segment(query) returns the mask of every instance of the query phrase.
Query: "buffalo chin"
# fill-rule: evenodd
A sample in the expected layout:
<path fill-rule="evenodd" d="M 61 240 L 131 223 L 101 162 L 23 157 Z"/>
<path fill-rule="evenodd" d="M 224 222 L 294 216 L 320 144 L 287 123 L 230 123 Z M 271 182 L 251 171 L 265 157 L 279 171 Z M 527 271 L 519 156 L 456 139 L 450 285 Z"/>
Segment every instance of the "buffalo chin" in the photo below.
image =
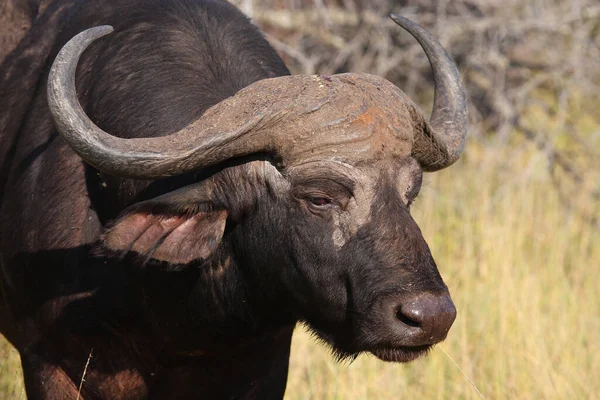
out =
<path fill-rule="evenodd" d="M 333 336 L 322 331 L 307 323 L 305 325 L 313 334 L 314 338 L 329 346 L 332 351 L 333 356 L 340 362 L 348 361 L 352 362 L 362 353 L 368 352 L 372 354 L 383 361 L 390 362 L 407 363 L 427 354 L 433 347 L 433 344 L 429 344 L 418 346 L 381 347 L 374 348 L 370 346 L 364 347 L 361 349 L 353 348 L 353 346 L 345 346 L 335 340 Z"/>
<path fill-rule="evenodd" d="M 407 363 L 427 354 L 433 346 L 431 345 L 424 345 L 422 346 L 408 347 L 386 348 L 382 348 L 369 351 L 378 358 L 383 361 L 390 362 L 394 362 Z"/>

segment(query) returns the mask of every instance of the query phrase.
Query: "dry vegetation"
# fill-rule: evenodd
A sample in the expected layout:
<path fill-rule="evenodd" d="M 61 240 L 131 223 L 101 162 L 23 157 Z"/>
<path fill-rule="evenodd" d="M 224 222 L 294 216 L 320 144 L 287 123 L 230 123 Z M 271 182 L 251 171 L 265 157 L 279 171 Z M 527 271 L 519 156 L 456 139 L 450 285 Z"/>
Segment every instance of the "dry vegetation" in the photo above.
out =
<path fill-rule="evenodd" d="M 480 398 L 470 379 L 485 398 L 592 399 L 600 392 L 600 294 L 600 95 L 600 4 L 595 0 L 535 0 L 531 1 L 475 0 L 440 1 L 410 0 L 240 0 L 234 1 L 261 27 L 295 73 L 371 72 L 387 77 L 426 107 L 431 102 L 432 86 L 426 58 L 414 40 L 386 17 L 391 10 L 422 23 L 436 33 L 458 62 L 470 96 L 471 132 L 465 155 L 453 168 L 428 176 L 414 211 L 460 312 L 447 340 L 426 358 L 408 365 L 387 364 L 365 355 L 350 364 L 335 364 L 327 349 L 299 331 L 294 340 L 287 399 L 372 399 L 417 398 L 457 399 Z M 17 354 L 6 345 L 0 344 L 0 398 L 23 398 Z"/>

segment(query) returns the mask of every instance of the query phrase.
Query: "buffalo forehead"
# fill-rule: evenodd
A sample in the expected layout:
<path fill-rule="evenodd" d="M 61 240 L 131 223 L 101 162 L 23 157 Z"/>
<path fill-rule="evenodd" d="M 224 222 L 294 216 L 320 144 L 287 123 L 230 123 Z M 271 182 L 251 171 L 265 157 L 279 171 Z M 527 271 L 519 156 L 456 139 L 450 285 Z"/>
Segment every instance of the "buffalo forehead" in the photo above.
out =
<path fill-rule="evenodd" d="M 302 96 L 298 100 L 319 105 L 300 114 L 298 120 L 293 122 L 294 137 L 290 142 L 289 155 L 289 163 L 297 161 L 304 162 L 315 159 L 333 159 L 353 164 L 361 162 L 408 155 L 411 151 L 413 135 L 412 121 L 401 93 L 396 87 L 384 79 L 368 75 L 347 74 L 333 77 L 312 77 L 309 98 Z"/>
<path fill-rule="evenodd" d="M 263 123 L 263 129 L 270 131 L 275 130 L 284 130 L 286 139 L 277 151 L 289 165 L 315 160 L 332 159 L 353 164 L 363 161 L 402 157 L 410 154 L 414 135 L 414 129 L 409 107 L 414 107 L 406 95 L 394 85 L 383 78 L 366 74 L 343 74 L 331 76 L 308 76 L 304 75 L 273 78 L 257 82 L 239 94 L 262 94 L 262 101 L 273 105 Z"/>

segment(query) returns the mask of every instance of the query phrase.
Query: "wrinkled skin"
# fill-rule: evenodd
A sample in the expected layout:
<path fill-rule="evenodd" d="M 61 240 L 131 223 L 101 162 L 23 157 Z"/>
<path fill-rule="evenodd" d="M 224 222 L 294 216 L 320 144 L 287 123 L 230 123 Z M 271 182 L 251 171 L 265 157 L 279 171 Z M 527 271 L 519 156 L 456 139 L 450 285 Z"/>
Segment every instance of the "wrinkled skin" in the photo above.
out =
<path fill-rule="evenodd" d="M 20 351 L 28 397 L 35 399 L 75 399 L 86 363 L 90 359 L 81 393 L 83 399 L 194 398 L 281 398 L 285 389 L 291 335 L 296 321 L 305 321 L 342 358 L 368 351 L 387 361 L 410 361 L 444 338 L 456 314 L 428 248 L 408 209 L 421 188 L 422 170 L 408 148 L 389 157 L 356 159 L 348 164 L 329 156 L 282 166 L 263 154 L 234 159 L 185 176 L 148 182 L 107 176 L 84 164 L 55 131 L 46 103 L 44 86 L 47 67 L 60 47 L 74 34 L 95 24 L 115 24 L 115 34 L 92 46 L 81 60 L 78 78 L 79 97 L 87 113 L 106 130 L 125 137 L 156 137 L 188 125 L 210 107 L 254 81 L 289 73 L 277 55 L 238 11 L 221 1 L 180 1 L 176 2 L 120 0 L 107 5 L 58 1 L 48 6 L 20 46 L 27 50 L 7 56 L 0 88 L 11 95 L 0 98 L 12 114 L 1 113 L 0 154 L 5 155 L 1 171 L 0 244 L 0 330 Z M 170 37 L 172 27 L 187 26 Z M 417 320 L 427 310 L 428 321 Z M 13 72 L 28 65 L 19 77 Z"/>

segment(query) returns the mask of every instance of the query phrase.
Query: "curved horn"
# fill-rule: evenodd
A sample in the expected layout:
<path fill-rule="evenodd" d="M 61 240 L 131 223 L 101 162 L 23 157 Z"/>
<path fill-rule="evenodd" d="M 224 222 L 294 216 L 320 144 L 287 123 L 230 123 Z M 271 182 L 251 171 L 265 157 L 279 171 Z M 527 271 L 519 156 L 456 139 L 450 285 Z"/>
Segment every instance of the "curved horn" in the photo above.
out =
<path fill-rule="evenodd" d="M 77 98 L 75 82 L 76 67 L 81 54 L 94 40 L 111 32 L 113 27 L 103 26 L 89 29 L 77 35 L 62 48 L 52 66 L 47 87 L 48 103 L 58 131 L 73 149 L 87 162 L 101 171 L 112 175 L 140 179 L 154 179 L 179 175 L 230 159 L 255 153 L 269 153 L 276 161 L 295 163 L 319 155 L 341 159 L 377 151 L 384 137 L 391 140 L 385 148 L 402 155 L 407 150 L 398 138 L 397 116 L 408 111 L 412 114 L 414 138 L 411 152 L 425 170 L 432 171 L 446 167 L 458 159 L 464 145 L 466 122 L 465 94 L 456 68 L 439 43 L 421 27 L 398 16 L 393 16 L 420 41 L 431 61 L 436 79 L 434 108 L 430 126 L 407 98 L 405 102 L 390 101 L 397 96 L 404 99 L 399 89 L 385 79 L 370 75 L 346 74 L 325 77 L 301 75 L 276 77 L 257 81 L 211 107 L 197 120 L 178 131 L 166 136 L 128 139 L 113 136 L 97 127 L 86 115 Z M 360 117 L 370 108 L 376 110 L 383 105 L 385 110 L 376 120 Z"/>
<path fill-rule="evenodd" d="M 177 132 L 165 137 L 124 139 L 113 136 L 100 129 L 86 115 L 77 98 L 75 84 L 75 74 L 78 61 L 85 49 L 95 40 L 114 31 L 111 26 L 98 26 L 82 32 L 70 40 L 60 51 L 53 64 L 49 75 L 47 89 L 49 107 L 58 130 L 71 147 L 87 162 L 102 171 L 117 176 L 142 179 L 153 179 L 179 175 L 185 172 L 217 163 L 227 158 L 271 150 L 274 144 L 270 135 L 264 132 L 260 135 L 247 134 L 255 129 L 264 116 L 262 110 L 266 107 L 257 107 L 259 110 L 240 110 L 240 105 L 233 101 L 224 101 L 206 112 L 202 118 Z"/>
<path fill-rule="evenodd" d="M 390 14 L 391 19 L 397 24 L 409 32 L 419 43 L 426 53 L 433 71 L 434 83 L 434 102 L 429 124 L 416 123 L 422 126 L 422 132 L 417 133 L 413 147 L 413 154 L 420 163 L 423 169 L 427 171 L 434 171 L 442 169 L 454 163 L 460 156 L 464 148 L 468 121 L 466 95 L 459 73 L 455 64 L 437 39 L 421 26 L 397 14 Z"/>

